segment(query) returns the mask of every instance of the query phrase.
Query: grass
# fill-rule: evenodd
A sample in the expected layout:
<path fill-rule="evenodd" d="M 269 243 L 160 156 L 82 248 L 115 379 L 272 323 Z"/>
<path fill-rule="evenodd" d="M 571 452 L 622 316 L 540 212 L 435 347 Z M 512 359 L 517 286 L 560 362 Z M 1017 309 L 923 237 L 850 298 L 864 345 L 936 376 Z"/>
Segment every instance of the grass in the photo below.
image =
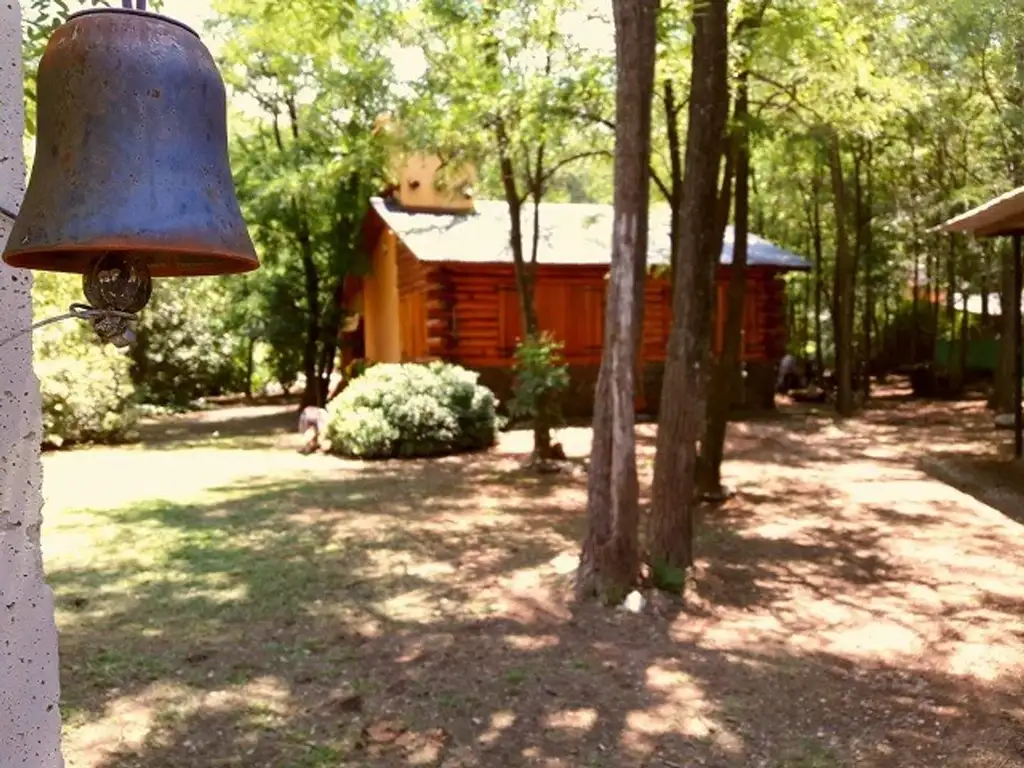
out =
<path fill-rule="evenodd" d="M 1017 713 L 1024 667 L 1024 557 L 1018 554 L 1019 526 L 915 470 L 921 451 L 962 450 L 979 439 L 973 411 L 954 422 L 912 421 L 910 407 L 896 404 L 841 427 L 824 418 L 737 424 L 730 438 L 728 478 L 741 492 L 702 522 L 701 556 L 687 600 L 653 599 L 642 616 L 569 603 L 572 559 L 582 532 L 586 475 L 535 476 L 520 470 L 529 437 L 510 432 L 492 454 L 426 462 L 364 464 L 297 455 L 287 410 L 267 408 L 197 414 L 151 427 L 142 446 L 47 455 L 45 553 L 61 630 L 65 752 L 69 768 L 392 766 L 728 766 L 803 768 L 900 765 L 993 768 L 1023 765 Z M 577 459 L 586 453 L 586 430 L 567 430 L 561 440 Z M 650 458 L 652 431 L 640 429 L 641 458 Z"/>

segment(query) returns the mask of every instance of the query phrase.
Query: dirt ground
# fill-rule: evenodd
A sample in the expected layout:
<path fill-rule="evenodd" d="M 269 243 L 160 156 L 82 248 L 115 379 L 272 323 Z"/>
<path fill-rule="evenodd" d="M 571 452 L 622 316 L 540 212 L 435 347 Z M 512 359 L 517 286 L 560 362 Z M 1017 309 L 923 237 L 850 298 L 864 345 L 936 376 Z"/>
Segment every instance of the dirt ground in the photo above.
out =
<path fill-rule="evenodd" d="M 520 470 L 530 436 L 511 432 L 491 454 L 434 461 L 366 464 L 298 455 L 293 413 L 279 406 L 205 413 L 144 428 L 145 445 L 47 455 L 44 545 L 61 625 L 66 757 L 70 768 L 407 766 L 677 768 L 684 766 L 1007 768 L 1024 764 L 1024 530 L 1010 517 L 935 479 L 934 462 L 1005 454 L 1006 433 L 995 433 L 980 403 L 914 403 L 895 390 L 859 418 L 839 424 L 827 414 L 785 406 L 776 417 L 732 426 L 725 476 L 738 495 L 704 515 L 698 545 L 700 564 L 684 601 L 652 596 L 641 614 L 571 605 L 571 576 L 584 523 L 585 471 L 538 477 Z M 590 444 L 587 429 L 568 429 L 559 436 L 571 456 L 583 460 Z M 638 428 L 644 486 L 649 487 L 655 427 Z"/>

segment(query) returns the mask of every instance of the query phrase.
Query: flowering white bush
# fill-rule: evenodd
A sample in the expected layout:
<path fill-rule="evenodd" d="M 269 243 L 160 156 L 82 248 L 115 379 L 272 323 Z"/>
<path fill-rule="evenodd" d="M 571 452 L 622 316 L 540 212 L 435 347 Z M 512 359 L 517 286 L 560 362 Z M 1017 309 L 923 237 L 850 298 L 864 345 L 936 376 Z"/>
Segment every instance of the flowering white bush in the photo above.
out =
<path fill-rule="evenodd" d="M 333 453 L 364 458 L 435 456 L 487 448 L 495 443 L 501 423 L 494 394 L 477 382 L 478 374 L 455 365 L 437 362 L 428 364 L 375 364 L 350 384 L 329 406 L 327 436 Z"/>

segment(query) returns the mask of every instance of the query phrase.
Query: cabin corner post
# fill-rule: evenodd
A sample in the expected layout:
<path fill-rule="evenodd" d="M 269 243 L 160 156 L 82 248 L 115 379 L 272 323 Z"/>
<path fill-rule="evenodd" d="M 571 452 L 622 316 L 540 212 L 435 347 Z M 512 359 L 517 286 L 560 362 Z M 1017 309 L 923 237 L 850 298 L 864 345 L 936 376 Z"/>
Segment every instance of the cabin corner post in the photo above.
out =
<path fill-rule="evenodd" d="M 32 368 L 32 341 L 28 335 L 0 348 L 0 423 L 0 623 L 0 766 L 63 767 L 60 744 L 58 641 L 52 594 L 44 579 L 40 539 L 42 511 L 40 444 L 42 437 L 40 386 Z M 0 3 L 0 102 L 5 106 L 0 115 L 0 205 L 16 212 L 26 183 L 23 144 L 24 118 L 20 4 Z M 32 323 L 32 273 L 0 265 L 0 339 Z M 6 243 L 13 223 L 0 215 L 0 246 Z"/>
<path fill-rule="evenodd" d="M 377 314 L 376 318 L 377 336 L 377 354 L 380 362 L 393 363 L 401 362 L 401 318 L 398 276 L 398 239 L 395 233 L 389 229 L 385 234 L 374 267 L 377 291 Z"/>

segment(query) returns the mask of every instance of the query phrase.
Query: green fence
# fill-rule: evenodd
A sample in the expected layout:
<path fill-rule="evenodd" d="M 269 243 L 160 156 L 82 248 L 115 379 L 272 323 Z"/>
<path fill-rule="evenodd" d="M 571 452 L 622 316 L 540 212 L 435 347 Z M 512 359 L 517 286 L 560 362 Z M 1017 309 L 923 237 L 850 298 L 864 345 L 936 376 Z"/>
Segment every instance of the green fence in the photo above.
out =
<path fill-rule="evenodd" d="M 975 371 L 994 372 L 997 368 L 999 353 L 999 341 L 994 339 L 969 341 L 967 351 L 967 369 Z M 960 342 L 950 342 L 944 339 L 936 342 L 935 361 L 939 366 L 946 367 L 950 365 L 952 361 L 957 361 L 960 353 Z"/>

